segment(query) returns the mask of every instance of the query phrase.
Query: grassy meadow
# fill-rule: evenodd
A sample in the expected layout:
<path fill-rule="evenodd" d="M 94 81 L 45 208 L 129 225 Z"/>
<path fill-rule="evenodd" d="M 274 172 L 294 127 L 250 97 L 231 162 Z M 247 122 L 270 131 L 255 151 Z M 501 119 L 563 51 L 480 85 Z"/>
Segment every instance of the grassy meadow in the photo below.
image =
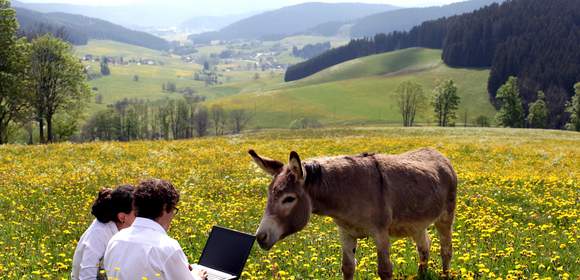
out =
<path fill-rule="evenodd" d="M 142 179 L 154 177 L 170 180 L 181 192 L 180 211 L 173 223 L 169 234 L 180 242 L 191 263 L 199 258 L 210 228 L 216 224 L 248 232 L 256 231 L 266 202 L 266 189 L 270 179 L 254 165 L 246 151 L 251 148 L 266 156 L 286 161 L 290 150 L 297 150 L 303 159 L 326 155 L 357 154 L 365 151 L 387 153 L 398 153 L 426 146 L 434 147 L 450 158 L 459 176 L 457 216 L 453 236 L 454 256 L 452 260 L 452 275 L 462 279 L 578 279 L 580 275 L 580 224 L 578 202 L 580 194 L 580 134 L 561 131 L 496 129 L 382 128 L 360 128 L 293 131 L 269 131 L 235 136 L 166 142 L 162 141 L 119 143 L 58 144 L 41 146 L 0 145 L 0 279 L 68 279 L 73 253 L 78 239 L 91 222 L 90 206 L 99 188 L 127 183 L 136 184 Z M 340 247 L 337 229 L 329 218 L 313 216 L 306 229 L 280 242 L 268 253 L 255 246 L 243 274 L 243 279 L 340 279 Z M 404 238 L 392 242 L 392 258 L 396 279 L 406 279 L 416 277 L 418 257 L 412 242 Z M 376 262 L 373 242 L 367 239 L 359 242 L 356 279 L 376 279 Z M 435 231 L 431 229 L 431 279 L 441 273 L 438 241 Z"/>
<path fill-rule="evenodd" d="M 254 126 L 270 128 L 285 127 L 293 120 L 303 117 L 315 118 L 325 124 L 335 125 L 352 124 L 366 124 L 371 123 L 400 125 L 401 119 L 398 108 L 395 90 L 403 81 L 414 81 L 423 86 L 426 99 L 417 117 L 417 122 L 430 123 L 434 122 L 434 116 L 429 101 L 438 80 L 453 79 L 458 87 L 458 91 L 461 101 L 458 111 L 458 123 L 463 123 L 464 114 L 467 113 L 469 123 L 473 123 L 478 116 L 485 116 L 492 119 L 496 111 L 490 103 L 486 88 L 486 82 L 490 71 L 486 69 L 460 69 L 448 67 L 441 62 L 441 50 L 417 49 L 409 49 L 400 51 L 376 55 L 354 60 L 329 68 L 303 80 L 266 87 L 257 92 L 251 91 L 213 100 L 208 104 L 220 104 L 227 108 L 245 108 L 255 113 Z"/>
<path fill-rule="evenodd" d="M 182 62 L 179 57 L 163 53 L 155 50 L 109 41 L 91 40 L 88 45 L 76 47 L 75 51 L 78 56 L 83 56 L 87 54 L 91 54 L 96 57 L 106 56 L 123 57 L 126 62 L 132 59 L 150 59 L 164 63 L 160 65 L 139 65 L 135 64 L 125 65 L 109 65 L 112 74 L 89 81 L 90 88 L 98 88 L 93 94 L 99 94 L 103 96 L 102 104 L 96 104 L 93 100 L 89 105 L 89 113 L 106 108 L 107 104 L 112 104 L 125 98 L 134 99 L 143 99 L 153 101 L 168 98 L 180 98 L 180 94 L 163 92 L 162 83 L 173 82 L 179 88 L 190 87 L 196 90 L 197 94 L 212 98 L 217 98 L 239 93 L 245 88 L 252 88 L 267 83 L 282 82 L 282 73 L 259 72 L 262 76 L 260 80 L 256 82 L 253 78 L 256 71 L 219 72 L 224 76 L 219 79 L 225 82 L 221 85 L 206 87 L 204 82 L 192 80 L 195 73 L 202 69 L 202 65 Z M 91 72 L 100 73 L 100 67 L 98 62 L 85 62 Z M 220 52 L 219 46 L 204 50 L 200 50 L 200 53 Z M 139 81 L 133 81 L 135 75 L 139 76 Z"/>
<path fill-rule="evenodd" d="M 226 71 L 226 69 L 246 63 L 238 61 L 228 65 L 217 65 L 223 84 L 215 86 L 205 86 L 203 82 L 193 80 L 193 75 L 203 66 L 183 62 L 178 57 L 147 49 L 106 41 L 91 41 L 88 45 L 75 49 L 79 56 L 89 53 L 95 55 L 123 56 L 126 61 L 132 58 L 152 59 L 163 62 L 163 65 L 110 65 L 112 75 L 89 81 L 90 85 L 98 89 L 97 93 L 103 95 L 103 104 L 90 104 L 91 113 L 124 98 L 135 98 L 153 100 L 168 98 L 180 98 L 179 94 L 162 92 L 161 85 L 166 82 L 174 82 L 178 88 L 191 87 L 199 94 L 208 97 L 207 107 L 218 103 L 226 109 L 244 108 L 254 114 L 249 127 L 260 128 L 288 128 L 292 121 L 304 117 L 313 118 L 327 126 L 358 125 L 401 125 L 394 90 L 404 81 L 413 81 L 422 85 L 425 92 L 426 100 L 417 117 L 419 123 L 434 123 L 434 118 L 429 101 L 437 80 L 453 79 L 458 86 L 461 103 L 457 112 L 460 125 L 467 114 L 468 123 L 475 123 L 476 117 L 483 116 L 492 119 L 496 111 L 490 103 L 486 88 L 489 69 L 465 69 L 451 68 L 442 63 L 440 50 L 414 48 L 356 59 L 327 69 L 305 79 L 289 83 L 283 83 L 283 71 Z M 323 37 L 297 36 L 274 42 L 265 42 L 253 49 L 265 52 L 276 44 L 290 49 L 295 45 L 300 47 L 308 43 L 323 42 Z M 201 47 L 197 55 L 207 56 L 226 50 L 224 45 Z M 99 71 L 99 63 L 88 63 L 93 71 Z M 333 39 L 333 45 L 343 44 L 339 39 Z M 281 53 L 277 59 L 282 59 L 290 53 Z M 139 76 L 139 82 L 133 82 L 134 74 Z M 260 79 L 253 79 L 257 72 Z M 234 48 L 243 48 L 235 44 Z M 295 59 L 287 62 L 296 63 Z"/>

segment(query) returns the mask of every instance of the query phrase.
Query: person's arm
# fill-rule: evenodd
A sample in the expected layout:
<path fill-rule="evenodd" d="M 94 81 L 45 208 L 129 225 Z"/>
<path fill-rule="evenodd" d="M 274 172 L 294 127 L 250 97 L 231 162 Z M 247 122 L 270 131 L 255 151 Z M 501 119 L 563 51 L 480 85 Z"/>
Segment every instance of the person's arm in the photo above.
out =
<path fill-rule="evenodd" d="M 168 279 L 198 280 L 201 279 L 197 277 L 190 271 L 188 262 L 186 257 L 182 250 L 178 250 L 173 253 L 167 260 L 165 263 L 163 270 L 165 278 Z"/>
<path fill-rule="evenodd" d="M 89 236 L 86 241 L 85 249 L 81 258 L 80 268 L 79 275 L 79 280 L 93 280 L 97 278 L 100 268 L 99 266 L 101 261 L 104 256 L 107 245 L 109 240 L 104 232 L 100 231 L 93 231 Z"/>
<path fill-rule="evenodd" d="M 79 276 L 79 280 L 92 280 L 96 279 L 99 272 L 99 263 L 103 255 L 96 253 L 92 248 L 88 247 L 83 251 L 82 258 L 80 264 Z"/>

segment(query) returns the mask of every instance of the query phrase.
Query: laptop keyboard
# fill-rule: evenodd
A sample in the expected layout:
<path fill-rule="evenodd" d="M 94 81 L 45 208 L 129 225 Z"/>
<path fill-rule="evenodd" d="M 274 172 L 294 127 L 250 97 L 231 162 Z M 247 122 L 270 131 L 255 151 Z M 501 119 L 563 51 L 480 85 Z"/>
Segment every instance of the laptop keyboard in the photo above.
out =
<path fill-rule="evenodd" d="M 227 278 L 213 274 L 212 275 L 209 271 L 207 275 L 207 280 L 226 280 Z"/>

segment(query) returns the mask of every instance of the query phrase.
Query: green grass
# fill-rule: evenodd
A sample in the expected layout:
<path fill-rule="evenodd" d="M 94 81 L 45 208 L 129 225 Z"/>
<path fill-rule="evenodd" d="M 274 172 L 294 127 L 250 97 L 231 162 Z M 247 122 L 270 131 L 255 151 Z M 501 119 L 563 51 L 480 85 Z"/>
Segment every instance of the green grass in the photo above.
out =
<path fill-rule="evenodd" d="M 257 72 L 261 75 L 259 80 L 253 80 L 255 72 L 248 71 L 218 72 L 223 76 L 219 79 L 224 81 L 224 85 L 206 87 L 204 82 L 192 80 L 194 73 L 200 70 L 202 66 L 197 64 L 192 64 L 181 61 L 179 57 L 166 54 L 158 51 L 111 41 L 91 40 L 88 45 L 75 48 L 75 52 L 79 57 L 89 53 L 96 57 L 107 56 L 123 57 L 125 61 L 132 59 L 151 59 L 162 62 L 164 65 L 110 65 L 111 75 L 89 81 L 90 88 L 98 88 L 94 93 L 103 95 L 103 104 L 96 104 L 92 102 L 89 106 L 89 114 L 104 108 L 108 105 L 125 98 L 134 99 L 157 100 L 167 98 L 177 98 L 181 95 L 162 92 L 162 83 L 171 82 L 176 84 L 178 88 L 191 87 L 199 94 L 213 99 L 236 94 L 248 89 L 258 90 L 263 86 L 282 82 L 282 73 L 276 72 L 272 75 L 268 72 Z M 211 46 L 200 49 L 200 53 L 205 54 L 217 53 L 226 48 L 223 46 Z M 88 62 L 89 71 L 98 73 L 100 69 L 99 64 Z M 139 82 L 132 81 L 135 75 L 139 76 Z"/>
<path fill-rule="evenodd" d="M 103 40 L 91 40 L 87 45 L 75 47 L 75 52 L 79 55 L 91 54 L 97 56 L 123 56 L 127 58 L 137 58 L 141 57 L 146 58 L 156 58 L 161 57 L 161 52 L 155 50 L 137 46 L 133 45 L 126 44 L 113 41 Z"/>
<path fill-rule="evenodd" d="M 170 81 L 175 83 L 178 88 L 197 86 L 203 85 L 202 83 L 191 79 L 196 68 L 187 70 L 165 66 L 137 65 L 119 66 L 110 65 L 111 75 L 96 79 L 89 82 L 90 87 L 99 89 L 94 92 L 103 95 L 103 105 L 91 104 L 91 108 L 94 110 L 105 108 L 105 104 L 111 104 L 124 98 L 135 99 L 156 100 L 166 98 L 174 98 L 180 96 L 176 93 L 167 93 L 162 91 L 162 84 Z M 133 81 L 134 74 L 139 76 L 139 82 Z M 93 67 L 98 69 L 99 66 L 95 64 Z"/>
<path fill-rule="evenodd" d="M 227 107 L 244 108 L 255 112 L 254 125 L 258 127 L 273 127 L 286 128 L 292 120 L 302 117 L 316 118 L 329 125 L 381 123 L 399 124 L 400 120 L 394 91 L 402 81 L 413 81 L 422 85 L 427 97 L 426 105 L 418 115 L 418 122 L 434 122 L 429 103 L 432 91 L 438 80 L 453 79 L 457 84 L 461 101 L 458 111 L 461 119 L 466 111 L 469 122 L 481 115 L 491 118 L 496 113 L 489 101 L 486 86 L 489 70 L 473 69 L 458 69 L 445 66 L 440 59 L 440 51 L 425 49 L 411 49 L 396 52 L 377 55 L 347 62 L 323 71 L 311 77 L 296 82 L 274 85 L 261 91 L 244 93 L 211 101 Z"/>
<path fill-rule="evenodd" d="M 411 48 L 402 50 L 364 57 L 339 64 L 324 70 L 304 79 L 294 82 L 294 84 L 301 86 L 343 80 L 372 76 L 401 73 L 425 70 L 442 64 L 441 58 L 441 51 L 439 50 L 416 48 Z"/>
<path fill-rule="evenodd" d="M 94 93 L 103 95 L 103 104 L 95 104 L 94 102 L 89 105 L 89 114 L 104 108 L 108 105 L 125 98 L 136 99 L 155 100 L 178 97 L 177 94 L 162 93 L 162 83 L 173 82 L 179 87 L 200 87 L 203 83 L 192 80 L 193 74 L 200 69 L 199 65 L 184 63 L 177 57 L 154 50 L 111 41 L 91 40 L 88 45 L 76 47 L 74 52 L 79 56 L 90 54 L 97 57 L 106 56 L 123 57 L 126 62 L 132 59 L 152 59 L 163 63 L 163 65 L 114 65 L 110 64 L 111 75 L 89 81 L 90 88 L 98 88 Z M 91 72 L 99 72 L 100 68 L 98 63 L 85 62 Z M 139 76 L 139 82 L 132 81 L 135 75 Z"/>
<path fill-rule="evenodd" d="M 89 114 L 125 98 L 156 100 L 181 96 L 162 92 L 161 85 L 166 82 L 174 82 L 179 87 L 193 87 L 197 93 L 208 98 L 207 105 L 219 104 L 227 108 L 244 108 L 254 113 L 251 127 L 287 128 L 293 120 L 303 117 L 312 117 L 329 126 L 386 124 L 399 125 L 400 120 L 394 91 L 401 82 L 411 80 L 423 85 L 427 98 L 425 108 L 419 112 L 417 119 L 418 123 L 432 123 L 434 119 L 428 102 L 437 80 L 452 79 L 457 83 L 461 100 L 458 123 L 462 123 L 465 111 L 469 122 L 473 123 L 475 118 L 481 115 L 490 118 L 496 113 L 488 98 L 486 87 L 489 70 L 449 68 L 441 62 L 441 50 L 414 48 L 361 58 L 340 64 L 298 81 L 283 83 L 283 72 L 239 71 L 221 72 L 223 85 L 206 87 L 203 82 L 192 80 L 193 74 L 200 69 L 201 65 L 184 63 L 179 58 L 156 51 L 109 41 L 92 41 L 87 45 L 76 49 L 78 56 L 89 53 L 95 55 L 123 56 L 127 60 L 133 58 L 148 58 L 163 62 L 163 65 L 110 65 L 112 75 L 91 81 L 89 86 L 98 88 L 98 93 L 103 96 L 103 104 L 91 104 Z M 274 42 L 265 42 L 258 47 L 266 49 L 276 43 L 288 47 L 325 41 L 323 37 L 297 36 Z M 217 53 L 225 46 L 211 46 L 201 49 L 202 53 Z M 99 71 L 99 63 L 90 63 L 91 71 Z M 337 45 L 341 41 L 325 38 Z M 134 74 L 140 77 L 138 82 L 133 81 Z M 260 79 L 254 80 L 255 72 L 260 75 Z M 280 57 L 288 56 L 283 53 Z"/>
<path fill-rule="evenodd" d="M 453 239 L 454 254 L 451 263 L 451 279 L 578 279 L 580 269 L 578 265 L 580 224 L 578 204 L 580 189 L 580 133 L 567 131 L 519 129 L 431 128 L 344 128 L 336 129 L 263 131 L 234 136 L 210 137 L 174 141 L 97 142 L 80 144 L 64 143 L 32 146 L 14 145 L 0 146 L 0 246 L 0 279 L 62 279 L 69 278 L 74 250 L 80 237 L 93 220 L 90 210 L 99 188 L 138 183 L 143 179 L 158 178 L 171 181 L 180 192 L 179 213 L 173 221 L 168 234 L 179 242 L 190 262 L 198 260 L 212 225 L 219 225 L 245 232 L 255 232 L 266 207 L 268 185 L 273 179 L 254 165 L 247 151 L 253 148 L 261 155 L 287 162 L 289 151 L 296 150 L 304 161 L 314 157 L 359 154 L 364 151 L 395 154 L 424 147 L 436 148 L 450 159 L 458 175 L 457 202 Z M 330 218 L 313 215 L 306 228 L 278 242 L 268 253 L 254 246 L 244 270 L 243 279 L 342 279 L 340 242 L 337 227 Z M 394 279 L 417 279 L 418 255 L 413 241 L 407 239 L 391 239 L 390 258 L 394 265 Z M 359 240 L 356 255 L 358 262 L 355 280 L 377 279 L 376 249 L 372 238 Z M 441 279 L 440 241 L 432 226 L 428 231 L 431 239 L 429 272 L 424 279 Z"/>

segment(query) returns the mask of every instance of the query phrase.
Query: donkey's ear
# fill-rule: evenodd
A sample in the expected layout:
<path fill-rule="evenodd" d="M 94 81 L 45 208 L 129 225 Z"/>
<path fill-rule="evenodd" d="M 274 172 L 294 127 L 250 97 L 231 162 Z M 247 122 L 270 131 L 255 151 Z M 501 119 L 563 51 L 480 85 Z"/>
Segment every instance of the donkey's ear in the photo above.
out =
<path fill-rule="evenodd" d="M 283 167 L 283 163 L 275 160 L 264 157 L 261 157 L 252 149 L 248 151 L 255 163 L 263 170 L 267 173 L 273 176 L 275 176 L 281 172 Z"/>
<path fill-rule="evenodd" d="M 296 176 L 298 180 L 302 180 L 304 179 L 304 175 L 305 173 L 302 166 L 300 158 L 297 152 L 293 151 L 290 153 L 289 162 L 289 166 L 292 173 Z"/>

